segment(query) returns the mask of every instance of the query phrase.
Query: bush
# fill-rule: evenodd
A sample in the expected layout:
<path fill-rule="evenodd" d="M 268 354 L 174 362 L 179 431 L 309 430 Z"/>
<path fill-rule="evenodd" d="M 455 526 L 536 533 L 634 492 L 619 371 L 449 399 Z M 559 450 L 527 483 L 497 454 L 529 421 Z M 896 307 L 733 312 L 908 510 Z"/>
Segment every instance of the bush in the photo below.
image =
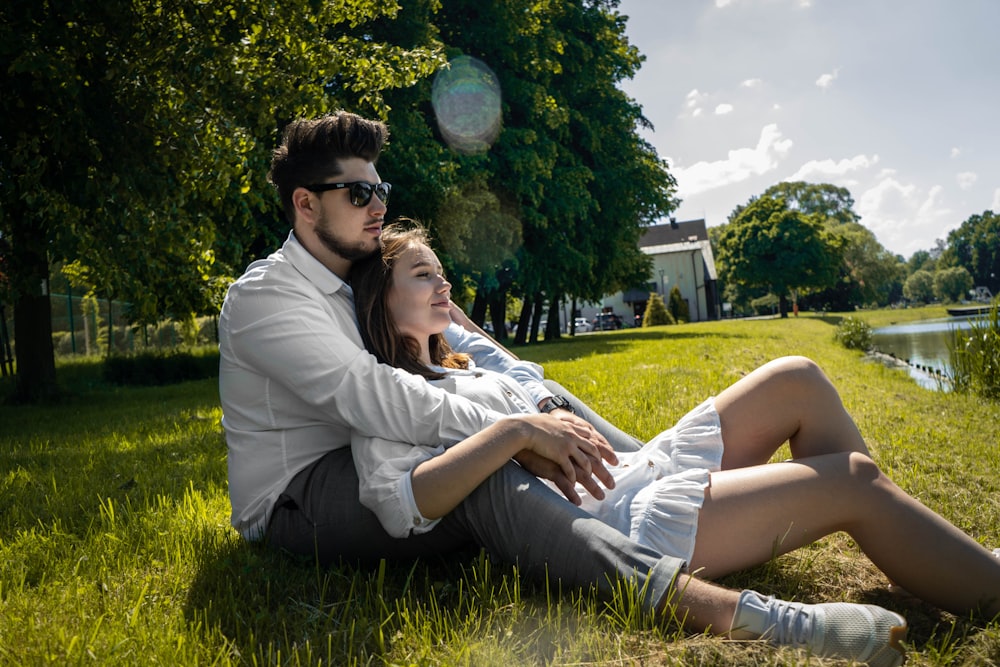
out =
<path fill-rule="evenodd" d="M 680 289 L 675 285 L 670 292 L 667 307 L 670 314 L 676 323 L 685 323 L 690 322 L 690 313 L 688 304 L 681 294 Z"/>
<path fill-rule="evenodd" d="M 661 295 L 654 292 L 650 294 L 642 321 L 642 326 L 645 327 L 674 324 L 675 322 L 673 317 L 667 310 Z"/>
<path fill-rule="evenodd" d="M 189 353 L 165 353 L 146 352 L 131 356 L 113 356 L 105 360 L 103 366 L 103 378 L 111 384 L 150 386 L 173 384 L 186 381 L 210 378 L 218 376 L 219 357 L 216 349 L 202 354 Z"/>
<path fill-rule="evenodd" d="M 872 348 L 872 329 L 864 320 L 850 316 L 843 319 L 838 325 L 835 334 L 835 339 L 846 348 L 867 351 Z"/>

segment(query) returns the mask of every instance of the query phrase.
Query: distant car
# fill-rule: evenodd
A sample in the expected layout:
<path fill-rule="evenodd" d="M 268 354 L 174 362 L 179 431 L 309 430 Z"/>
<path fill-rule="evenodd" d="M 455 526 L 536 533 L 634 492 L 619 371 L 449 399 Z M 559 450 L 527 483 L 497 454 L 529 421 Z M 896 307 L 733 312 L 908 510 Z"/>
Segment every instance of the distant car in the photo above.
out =
<path fill-rule="evenodd" d="M 591 324 L 585 317 L 575 317 L 574 322 L 575 332 L 579 333 L 588 332 L 594 330 Z"/>
<path fill-rule="evenodd" d="M 592 320 L 593 329 L 602 331 L 607 330 L 614 330 L 622 328 L 622 320 L 616 313 L 600 313 Z"/>

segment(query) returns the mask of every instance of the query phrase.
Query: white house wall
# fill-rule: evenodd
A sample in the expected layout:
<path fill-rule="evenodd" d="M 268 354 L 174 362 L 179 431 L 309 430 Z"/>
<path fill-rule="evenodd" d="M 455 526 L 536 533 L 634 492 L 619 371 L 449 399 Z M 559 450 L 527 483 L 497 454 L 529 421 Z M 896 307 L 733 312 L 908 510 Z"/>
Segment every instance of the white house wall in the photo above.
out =
<path fill-rule="evenodd" d="M 704 254 L 708 241 L 700 242 L 695 241 L 664 246 L 651 246 L 642 248 L 643 252 L 651 256 L 653 265 L 652 272 L 648 282 L 654 286 L 654 290 L 662 295 L 666 303 L 673 286 L 679 287 L 682 296 L 688 303 L 692 322 L 710 319 L 709 303 L 706 298 L 707 291 L 705 286 L 706 264 Z M 610 307 L 627 322 L 632 315 L 632 306 L 624 301 L 624 294 L 620 292 L 604 298 L 600 304 L 589 304 L 580 308 L 582 316 L 591 321 L 603 308 Z M 715 279 L 714 262 L 710 262 L 707 267 L 710 279 Z M 711 250 L 709 246 L 708 251 L 710 256 Z"/>

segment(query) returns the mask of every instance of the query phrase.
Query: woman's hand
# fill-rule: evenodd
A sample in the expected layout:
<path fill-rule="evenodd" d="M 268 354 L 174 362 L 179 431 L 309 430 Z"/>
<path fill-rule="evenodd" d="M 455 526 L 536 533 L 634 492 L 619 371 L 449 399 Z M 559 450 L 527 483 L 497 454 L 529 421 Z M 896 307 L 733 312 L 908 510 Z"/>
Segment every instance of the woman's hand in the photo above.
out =
<path fill-rule="evenodd" d="M 514 458 L 524 467 L 537 476 L 551 480 L 572 503 L 579 505 L 582 501 L 575 488 L 575 483 L 580 483 L 594 498 L 603 499 L 605 494 L 600 484 L 613 489 L 614 479 L 604 465 L 605 449 L 616 460 L 605 439 L 597 433 L 589 423 L 567 412 L 566 415 L 542 414 L 527 415 L 511 418 L 520 421 L 524 429 L 524 447 Z"/>

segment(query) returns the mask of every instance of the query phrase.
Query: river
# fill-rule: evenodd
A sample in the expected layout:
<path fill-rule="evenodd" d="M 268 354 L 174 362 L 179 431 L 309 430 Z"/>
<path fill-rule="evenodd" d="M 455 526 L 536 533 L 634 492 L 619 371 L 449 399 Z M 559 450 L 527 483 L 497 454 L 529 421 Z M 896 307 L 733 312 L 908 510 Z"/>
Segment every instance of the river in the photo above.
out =
<path fill-rule="evenodd" d="M 942 376 L 947 377 L 951 375 L 950 358 L 950 348 L 955 330 L 968 330 L 971 326 L 969 317 L 950 317 L 942 319 L 925 320 L 879 328 L 873 331 L 873 344 L 876 350 L 885 354 L 889 354 L 907 363 L 910 374 L 924 388 L 948 390 L 947 383 L 942 383 Z"/>

